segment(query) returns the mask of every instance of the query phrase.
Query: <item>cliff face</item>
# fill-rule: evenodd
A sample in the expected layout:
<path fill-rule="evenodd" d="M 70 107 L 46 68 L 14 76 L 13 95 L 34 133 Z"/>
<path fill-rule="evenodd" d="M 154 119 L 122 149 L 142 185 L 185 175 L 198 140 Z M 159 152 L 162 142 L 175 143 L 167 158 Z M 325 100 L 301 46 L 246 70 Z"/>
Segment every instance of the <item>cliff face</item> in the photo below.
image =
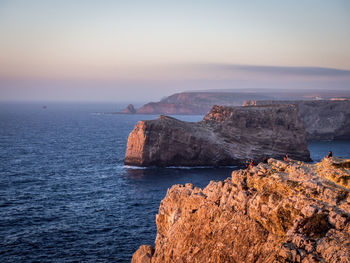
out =
<path fill-rule="evenodd" d="M 196 114 L 200 115 L 205 114 L 211 109 L 213 105 L 238 106 L 242 104 L 245 100 L 252 99 L 270 99 L 270 97 L 262 95 L 257 95 L 249 93 L 218 92 L 186 92 L 182 93 L 178 93 L 165 98 L 158 102 L 151 102 L 144 105 L 136 111 L 140 114 Z"/>
<path fill-rule="evenodd" d="M 189 184 L 173 186 L 161 202 L 156 220 L 157 226 L 157 235 L 155 243 L 155 252 L 150 246 L 142 246 L 133 256 L 132 263 L 146 262 L 262 262 L 350 262 L 350 160 L 326 159 L 316 164 L 307 164 L 300 162 L 287 163 L 270 158 L 267 165 L 262 163 L 250 170 L 240 170 L 232 172 L 232 177 L 222 182 L 212 182 L 202 190 Z"/>
<path fill-rule="evenodd" d="M 248 106 L 259 105 L 286 104 L 293 104 L 298 107 L 301 119 L 305 127 L 307 135 L 307 139 L 312 140 L 322 140 L 345 139 L 350 139 L 350 100 L 345 100 L 341 101 L 333 100 L 309 101 L 274 101 L 268 100 L 264 101 L 248 101 L 243 104 Z"/>
<path fill-rule="evenodd" d="M 170 117 L 160 116 L 157 120 L 143 121 L 138 122 L 128 138 L 125 160 L 126 165 L 148 166 L 213 166 L 241 164 L 247 157 L 256 160 L 260 160 L 265 156 L 269 157 L 282 158 L 287 152 L 292 158 L 309 161 L 310 157 L 307 148 L 304 128 L 299 118 L 296 107 L 291 105 L 252 107 L 234 107 L 214 106 L 201 122 L 195 123 L 184 122 Z"/>

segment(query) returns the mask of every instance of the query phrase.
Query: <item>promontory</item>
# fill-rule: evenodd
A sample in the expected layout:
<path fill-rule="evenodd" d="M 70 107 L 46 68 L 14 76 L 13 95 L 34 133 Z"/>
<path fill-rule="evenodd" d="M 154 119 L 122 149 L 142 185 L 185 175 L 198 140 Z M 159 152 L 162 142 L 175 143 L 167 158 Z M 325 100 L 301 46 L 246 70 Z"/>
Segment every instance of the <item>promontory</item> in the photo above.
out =
<path fill-rule="evenodd" d="M 303 124 L 300 120 L 297 107 L 293 105 L 270 105 L 258 107 L 240 107 L 214 106 L 202 121 L 196 123 L 181 121 L 170 117 L 162 116 L 155 120 L 139 121 L 130 134 L 128 139 L 126 153 L 124 161 L 126 165 L 145 166 L 216 166 L 241 165 L 247 157 L 257 161 L 267 157 L 281 158 L 288 153 L 290 158 L 306 161 L 310 161 L 310 154 L 307 148 L 306 136 Z"/>

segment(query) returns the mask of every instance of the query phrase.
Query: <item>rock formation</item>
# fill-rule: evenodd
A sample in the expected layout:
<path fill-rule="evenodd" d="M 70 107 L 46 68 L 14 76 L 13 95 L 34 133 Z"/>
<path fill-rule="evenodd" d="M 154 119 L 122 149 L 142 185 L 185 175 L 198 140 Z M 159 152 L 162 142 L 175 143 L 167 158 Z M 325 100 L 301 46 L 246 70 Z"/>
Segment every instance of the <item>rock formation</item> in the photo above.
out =
<path fill-rule="evenodd" d="M 240 106 L 245 100 L 252 99 L 271 99 L 271 97 L 264 95 L 252 93 L 234 92 L 185 92 L 181 93 L 177 93 L 165 98 L 158 102 L 151 102 L 144 105 L 136 111 L 140 114 L 196 114 L 201 115 L 205 114 L 215 105 L 236 106 Z"/>
<path fill-rule="evenodd" d="M 302 100 L 314 98 L 317 98 L 345 100 L 350 96 L 350 91 L 327 91 L 319 89 L 317 90 L 289 90 L 263 89 L 236 89 L 232 90 L 200 91 L 196 91 L 177 93 L 164 98 L 157 102 L 151 102 L 144 105 L 136 111 L 140 114 L 176 114 L 205 115 L 214 105 L 235 106 L 239 106 L 247 100 Z"/>
<path fill-rule="evenodd" d="M 305 127 L 308 140 L 322 140 L 345 139 L 350 139 L 350 100 L 342 99 L 344 100 L 330 100 L 308 101 L 273 101 L 269 100 L 255 101 L 248 101 L 243 104 L 250 106 L 256 105 L 288 104 L 297 105 L 300 115 L 300 117 Z"/>
<path fill-rule="evenodd" d="M 208 186 L 201 189 L 190 184 L 182 185 L 175 185 L 167 191 L 165 198 L 161 201 L 158 214 L 156 217 L 157 231 L 154 254 L 151 247 L 142 247 L 135 254 L 132 263 L 147 262 L 269 262 L 344 262 L 350 262 L 350 160 L 330 158 L 315 164 L 308 164 L 298 161 L 288 163 L 269 158 L 268 164 L 261 163 L 249 170 L 238 170 L 233 172 L 231 177 L 222 182 L 210 182 Z M 145 261 L 138 261 L 144 257 Z"/>
<path fill-rule="evenodd" d="M 122 112 L 122 113 L 129 114 L 134 114 L 136 113 L 136 109 L 134 108 L 133 104 L 129 104 Z"/>
<path fill-rule="evenodd" d="M 260 160 L 266 157 L 282 158 L 287 152 L 291 158 L 303 160 L 311 160 L 307 147 L 304 127 L 300 121 L 296 107 L 292 105 L 275 105 L 273 106 L 251 107 L 234 107 L 214 106 L 208 114 L 199 123 L 184 122 L 170 117 L 162 116 L 155 120 L 139 121 L 129 135 L 124 164 L 140 166 L 213 166 L 236 165 L 242 164 L 247 157 L 256 160 Z"/>

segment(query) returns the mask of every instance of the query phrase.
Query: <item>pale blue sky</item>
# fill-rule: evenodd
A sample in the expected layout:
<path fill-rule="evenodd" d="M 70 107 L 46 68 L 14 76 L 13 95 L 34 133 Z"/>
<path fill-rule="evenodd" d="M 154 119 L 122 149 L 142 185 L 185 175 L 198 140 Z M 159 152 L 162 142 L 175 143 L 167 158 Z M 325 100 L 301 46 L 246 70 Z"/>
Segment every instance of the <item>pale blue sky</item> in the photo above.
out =
<path fill-rule="evenodd" d="M 320 0 L 280 1 L 276 0 L 254 1 L 203 0 L 171 1 L 37 1 L 0 0 L 0 92 L 2 99 L 39 100 L 124 100 L 156 99 L 177 91 L 210 88 L 233 88 L 245 85 L 259 88 L 270 82 L 276 86 L 292 86 L 296 82 L 297 88 L 316 87 L 321 83 L 329 83 L 331 89 L 333 85 L 349 89 L 350 57 L 350 1 L 344 0 L 324 1 Z M 307 67 L 325 68 L 316 76 Z M 328 68 L 345 70 L 345 74 L 336 74 Z"/>

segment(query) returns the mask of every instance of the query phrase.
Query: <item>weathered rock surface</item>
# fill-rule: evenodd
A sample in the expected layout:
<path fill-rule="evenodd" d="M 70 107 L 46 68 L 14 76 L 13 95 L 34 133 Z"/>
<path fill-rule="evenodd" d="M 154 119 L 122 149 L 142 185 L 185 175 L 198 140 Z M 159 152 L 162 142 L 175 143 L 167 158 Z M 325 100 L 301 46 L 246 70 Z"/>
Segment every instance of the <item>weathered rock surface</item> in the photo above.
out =
<path fill-rule="evenodd" d="M 344 139 L 350 139 L 350 100 L 343 100 L 331 100 L 309 101 L 274 101 L 270 100 L 250 101 L 245 102 L 244 105 L 252 106 L 257 105 L 287 104 L 293 104 L 297 106 L 299 110 L 300 116 L 306 130 L 308 140 L 321 140 Z"/>
<path fill-rule="evenodd" d="M 231 177 L 222 182 L 211 182 L 203 190 L 190 184 L 173 186 L 161 202 L 156 220 L 157 226 L 157 235 L 155 243 L 155 250 L 151 262 L 287 262 L 350 262 L 350 171 L 348 167 L 350 160 L 331 158 L 316 164 L 306 164 L 300 161 L 287 163 L 270 158 L 267 164 L 261 163 L 249 170 L 234 171 Z M 143 254 L 142 246 L 135 254 Z"/>
<path fill-rule="evenodd" d="M 129 135 L 124 164 L 140 166 L 213 166 L 236 165 L 242 164 L 247 157 L 256 160 L 260 160 L 266 157 L 282 158 L 287 152 L 291 158 L 303 160 L 311 160 L 307 146 L 304 128 L 298 116 L 297 108 L 292 105 L 273 105 L 275 106 L 251 107 L 234 107 L 214 106 L 210 112 L 199 123 L 184 122 L 170 117 L 162 116 L 155 120 L 140 121 Z"/>
<path fill-rule="evenodd" d="M 136 113 L 136 109 L 134 108 L 133 104 L 129 104 L 122 112 L 122 113 L 129 114 L 134 114 Z"/>

